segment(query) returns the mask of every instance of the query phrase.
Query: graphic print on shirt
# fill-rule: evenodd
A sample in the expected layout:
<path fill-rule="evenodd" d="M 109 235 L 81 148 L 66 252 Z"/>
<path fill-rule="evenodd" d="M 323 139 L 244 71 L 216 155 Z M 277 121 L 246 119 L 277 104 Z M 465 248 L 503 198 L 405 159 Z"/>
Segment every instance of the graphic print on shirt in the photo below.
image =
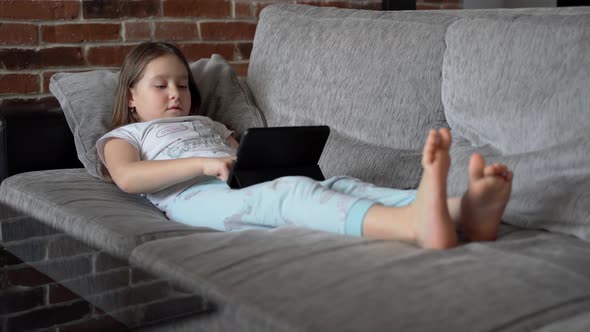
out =
<path fill-rule="evenodd" d="M 171 126 L 167 126 L 166 128 L 162 129 L 156 133 L 156 138 L 161 138 L 171 134 L 177 133 L 179 132 L 188 130 L 189 128 L 181 124 L 177 124 L 179 125 Z"/>
<path fill-rule="evenodd" d="M 209 127 L 202 124 L 197 121 L 193 121 L 188 123 L 173 125 L 159 131 L 156 135 L 159 138 L 169 134 L 175 133 L 178 138 L 161 152 L 169 159 L 174 159 L 182 157 L 195 156 L 195 153 L 201 152 L 216 153 L 231 153 L 231 145 L 218 134 Z"/>

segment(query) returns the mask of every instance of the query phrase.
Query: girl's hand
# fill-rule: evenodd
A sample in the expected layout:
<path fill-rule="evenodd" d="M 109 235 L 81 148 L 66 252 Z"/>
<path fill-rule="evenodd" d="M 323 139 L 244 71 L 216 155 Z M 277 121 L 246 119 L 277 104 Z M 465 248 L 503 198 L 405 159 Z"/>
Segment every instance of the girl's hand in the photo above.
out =
<path fill-rule="evenodd" d="M 228 180 L 231 169 L 235 161 L 236 157 L 225 157 L 221 158 L 202 158 L 202 165 L 203 175 L 214 176 L 225 182 Z"/>

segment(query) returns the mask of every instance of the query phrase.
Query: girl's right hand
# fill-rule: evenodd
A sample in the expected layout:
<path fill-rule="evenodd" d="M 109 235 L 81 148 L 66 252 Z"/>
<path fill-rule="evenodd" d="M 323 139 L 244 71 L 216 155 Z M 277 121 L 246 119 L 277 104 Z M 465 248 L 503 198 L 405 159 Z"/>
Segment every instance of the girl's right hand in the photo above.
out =
<path fill-rule="evenodd" d="M 231 169 L 236 159 L 235 157 L 224 157 L 220 158 L 201 158 L 203 174 L 210 176 L 214 176 L 225 182 L 228 180 Z"/>

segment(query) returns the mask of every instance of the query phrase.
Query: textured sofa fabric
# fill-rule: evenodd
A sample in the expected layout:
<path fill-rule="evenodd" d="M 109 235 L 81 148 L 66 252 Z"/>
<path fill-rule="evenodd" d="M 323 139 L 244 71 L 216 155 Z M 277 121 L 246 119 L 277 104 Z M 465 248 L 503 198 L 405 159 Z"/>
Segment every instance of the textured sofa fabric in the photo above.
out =
<path fill-rule="evenodd" d="M 590 136 L 586 133 L 590 127 L 590 12 L 588 8 L 491 10 L 425 12 L 369 12 L 284 5 L 270 7 L 262 13 L 254 44 L 247 82 L 269 125 L 329 124 L 333 131 L 320 163 L 327 176 L 345 174 L 383 185 L 401 188 L 416 187 L 420 177 L 420 158 L 423 141 L 429 128 L 450 126 L 455 136 L 449 180 L 449 195 L 460 195 L 466 190 L 468 161 L 472 153 L 480 151 L 489 162 L 503 162 L 515 170 L 514 193 L 504 220 L 519 226 L 558 231 L 590 240 L 590 201 L 586 193 L 590 185 Z"/>
<path fill-rule="evenodd" d="M 269 232 L 249 231 L 227 234 L 192 235 L 181 238 L 165 239 L 147 243 L 134 250 L 132 261 L 160 274 L 165 275 L 207 295 L 227 299 L 230 314 L 239 315 L 254 330 L 283 331 L 523 331 L 555 322 L 590 310 L 590 270 L 579 262 L 589 262 L 590 244 L 563 235 L 505 227 L 499 241 L 467 245 L 445 252 L 423 250 L 398 242 L 350 238 L 298 228 L 284 228 Z"/>
<path fill-rule="evenodd" d="M 248 73 L 248 83 L 259 107 L 266 117 L 269 126 L 311 124 L 325 124 L 331 126 L 331 136 L 320 163 L 327 176 L 345 174 L 399 188 L 417 187 L 420 175 L 420 151 L 428 128 L 445 126 L 444 116 L 440 93 L 441 78 L 440 74 L 445 46 L 444 41 L 445 27 L 457 18 L 448 14 L 428 15 L 401 12 L 397 13 L 349 11 L 292 6 L 272 6 L 262 12 L 256 35 Z"/>
<path fill-rule="evenodd" d="M 67 233 L 73 237 L 121 258 L 127 259 L 134 248 L 144 242 L 164 237 L 191 234 L 198 232 L 210 232 L 210 229 L 191 227 L 183 224 L 170 222 L 162 213 L 146 199 L 136 195 L 128 195 L 121 191 L 114 185 L 92 177 L 83 169 L 63 169 L 61 170 L 39 171 L 20 174 L 7 178 L 0 187 L 0 209 L 7 209 L 3 206 L 11 207 L 15 212 L 31 216 Z"/>
<path fill-rule="evenodd" d="M 456 138 L 452 151 L 454 165 L 449 180 L 451 193 L 460 193 L 466 186 L 465 172 L 469 154 L 482 148 L 483 155 L 492 162 L 502 162 L 511 166 L 515 174 L 513 192 L 504 221 L 525 227 L 545 229 L 569 233 L 590 241 L 590 162 L 590 111 L 590 12 L 576 15 L 551 15 L 537 16 L 523 15 L 505 18 L 466 18 L 453 23 L 448 29 L 446 35 L 447 48 L 444 56 L 442 94 L 446 118 Z"/>

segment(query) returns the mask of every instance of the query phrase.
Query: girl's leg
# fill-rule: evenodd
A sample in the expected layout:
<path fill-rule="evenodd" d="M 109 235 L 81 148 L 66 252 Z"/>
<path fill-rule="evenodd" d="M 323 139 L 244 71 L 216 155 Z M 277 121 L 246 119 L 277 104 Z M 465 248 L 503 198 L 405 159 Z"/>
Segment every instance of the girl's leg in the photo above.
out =
<path fill-rule="evenodd" d="M 329 190 L 316 181 L 300 177 L 288 177 L 239 190 L 231 190 L 220 181 L 215 180 L 208 184 L 201 184 L 183 192 L 172 202 L 167 213 L 171 219 L 197 226 L 204 226 L 222 230 L 232 230 L 256 227 L 273 228 L 282 225 L 295 225 L 344 234 L 360 234 L 373 237 L 414 241 L 425 247 L 438 248 L 447 248 L 456 245 L 456 234 L 449 215 L 446 198 L 446 177 L 450 161 L 448 154 L 450 143 L 450 132 L 444 129 L 439 132 L 432 130 L 424 148 L 423 165 L 425 171 L 414 204 L 399 208 L 383 206 L 372 201 Z"/>
<path fill-rule="evenodd" d="M 374 206 L 367 212 L 363 224 L 363 236 L 382 238 L 390 238 L 394 233 L 399 239 L 401 235 L 407 240 L 416 242 L 422 246 L 428 248 L 442 249 L 456 246 L 458 241 L 454 225 L 449 214 L 446 192 L 446 184 L 448 171 L 450 164 L 449 150 L 451 142 L 451 135 L 448 129 L 430 130 L 424 147 L 422 159 L 423 175 L 417 191 L 415 201 L 404 207 L 390 207 L 379 205 Z"/>
<path fill-rule="evenodd" d="M 360 234 L 361 223 L 356 221 L 362 219 L 367 210 L 374 202 L 336 192 L 322 186 L 319 182 L 303 177 L 285 177 L 270 182 L 264 183 L 238 190 L 233 190 L 217 179 L 213 179 L 207 183 L 198 184 L 184 191 L 170 204 L 166 213 L 170 219 L 195 226 L 202 226 L 224 231 L 258 228 L 270 229 L 283 225 L 297 225 L 342 234 Z M 349 230 L 347 226 L 350 218 L 355 218 L 355 225 L 360 229 Z"/>
<path fill-rule="evenodd" d="M 399 207 L 409 205 L 415 200 L 417 191 L 412 189 L 405 190 L 392 188 L 382 187 L 377 186 L 371 183 L 364 182 L 358 179 L 344 176 L 337 176 L 321 182 L 322 186 L 334 191 L 355 197 L 368 199 L 385 206 Z"/>

